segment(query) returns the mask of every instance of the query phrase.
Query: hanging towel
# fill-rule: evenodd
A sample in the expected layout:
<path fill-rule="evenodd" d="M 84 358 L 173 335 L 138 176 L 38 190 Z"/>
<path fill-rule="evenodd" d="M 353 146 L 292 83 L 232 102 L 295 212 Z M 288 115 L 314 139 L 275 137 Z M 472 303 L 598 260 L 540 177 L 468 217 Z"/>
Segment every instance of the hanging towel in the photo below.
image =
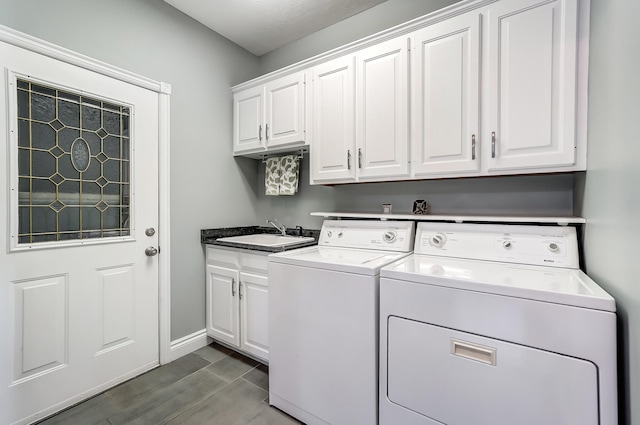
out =
<path fill-rule="evenodd" d="M 277 157 L 273 157 L 266 160 L 265 177 L 265 194 L 271 196 L 275 196 L 279 195 L 279 190 L 281 178 L 281 158 Z"/>
<path fill-rule="evenodd" d="M 281 174 L 279 190 L 279 195 L 293 195 L 298 191 L 299 171 L 299 159 L 298 155 L 288 155 L 281 157 L 280 168 L 281 166 Z"/>

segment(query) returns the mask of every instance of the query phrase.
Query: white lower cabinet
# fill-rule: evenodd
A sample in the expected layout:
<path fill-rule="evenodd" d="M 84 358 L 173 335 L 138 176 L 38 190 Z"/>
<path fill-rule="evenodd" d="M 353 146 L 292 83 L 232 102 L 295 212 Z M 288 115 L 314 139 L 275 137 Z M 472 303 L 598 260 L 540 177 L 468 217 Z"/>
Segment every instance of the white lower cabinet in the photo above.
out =
<path fill-rule="evenodd" d="M 268 361 L 268 282 L 267 273 L 268 261 L 266 252 L 250 252 L 241 250 L 220 248 L 208 246 L 206 254 L 206 321 L 207 335 L 215 339 L 261 360 Z"/>

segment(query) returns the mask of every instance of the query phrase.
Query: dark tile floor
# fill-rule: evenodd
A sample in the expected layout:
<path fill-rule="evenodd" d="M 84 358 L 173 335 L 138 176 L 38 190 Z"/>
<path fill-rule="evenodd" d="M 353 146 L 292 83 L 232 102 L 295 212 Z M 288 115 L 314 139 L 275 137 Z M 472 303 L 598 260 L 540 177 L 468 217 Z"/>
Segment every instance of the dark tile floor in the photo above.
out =
<path fill-rule="evenodd" d="M 130 424 L 153 425 L 167 424 L 174 425 L 182 424 L 197 425 L 282 425 L 301 424 L 294 419 L 268 404 L 268 367 L 215 343 L 137 377 L 43 421 L 38 425 L 109 425 Z"/>

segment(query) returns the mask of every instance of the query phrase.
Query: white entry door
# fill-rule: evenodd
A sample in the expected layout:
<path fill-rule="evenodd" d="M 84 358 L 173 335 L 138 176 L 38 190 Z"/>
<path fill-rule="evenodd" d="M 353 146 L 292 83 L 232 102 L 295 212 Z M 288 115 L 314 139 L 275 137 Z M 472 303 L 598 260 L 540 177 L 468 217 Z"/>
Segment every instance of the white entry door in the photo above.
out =
<path fill-rule="evenodd" d="M 0 42 L 0 187 L 0 376 L 0 424 L 28 423 L 90 396 L 159 364 L 158 321 L 158 256 L 153 256 L 158 240 L 158 206 L 158 93 L 8 44 Z"/>

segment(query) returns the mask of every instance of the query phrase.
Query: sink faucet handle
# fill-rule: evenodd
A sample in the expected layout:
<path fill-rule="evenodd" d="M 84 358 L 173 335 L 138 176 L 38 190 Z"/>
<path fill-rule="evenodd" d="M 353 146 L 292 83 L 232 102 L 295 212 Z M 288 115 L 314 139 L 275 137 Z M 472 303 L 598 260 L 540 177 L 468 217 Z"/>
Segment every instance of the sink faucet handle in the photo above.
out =
<path fill-rule="evenodd" d="M 271 220 L 272 219 L 268 219 L 265 221 L 269 224 L 270 224 L 280 231 L 282 235 L 286 235 L 286 231 L 287 229 L 285 225 L 283 224 L 279 224 L 277 219 Z"/>

